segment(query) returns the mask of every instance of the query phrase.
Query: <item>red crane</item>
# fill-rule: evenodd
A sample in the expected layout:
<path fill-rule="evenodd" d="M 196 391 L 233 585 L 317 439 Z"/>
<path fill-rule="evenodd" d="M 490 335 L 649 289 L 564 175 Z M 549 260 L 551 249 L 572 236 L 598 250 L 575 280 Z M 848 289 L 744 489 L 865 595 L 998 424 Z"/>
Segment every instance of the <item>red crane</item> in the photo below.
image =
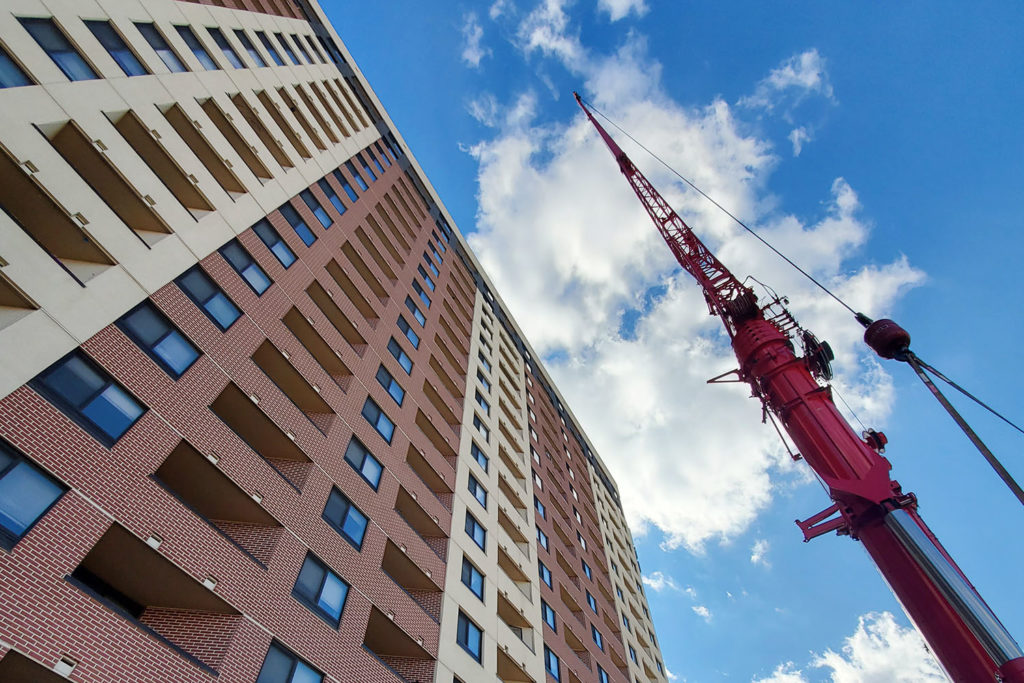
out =
<path fill-rule="evenodd" d="M 702 288 L 711 313 L 722 319 L 739 363 L 738 379 L 751 385 L 753 397 L 761 400 L 765 410 L 779 419 L 804 460 L 827 485 L 833 505 L 799 524 L 806 541 L 833 530 L 861 541 L 907 613 L 953 680 L 966 683 L 1001 681 L 1024 683 L 1024 654 L 918 514 L 916 497 L 890 478 L 891 463 L 881 455 L 886 439 L 878 432 L 858 436 L 833 404 L 830 388 L 815 378 L 829 379 L 831 350 L 801 329 L 805 355 L 797 357 L 788 333 L 800 329 L 778 298 L 762 306 L 752 290 L 739 281 L 696 236 L 597 121 L 576 93 L 576 100 L 611 151 L 623 173 L 683 269 L 693 276 Z M 909 346 L 909 335 L 891 320 L 878 320 L 869 326 L 864 339 L 880 354 L 887 357 Z"/>

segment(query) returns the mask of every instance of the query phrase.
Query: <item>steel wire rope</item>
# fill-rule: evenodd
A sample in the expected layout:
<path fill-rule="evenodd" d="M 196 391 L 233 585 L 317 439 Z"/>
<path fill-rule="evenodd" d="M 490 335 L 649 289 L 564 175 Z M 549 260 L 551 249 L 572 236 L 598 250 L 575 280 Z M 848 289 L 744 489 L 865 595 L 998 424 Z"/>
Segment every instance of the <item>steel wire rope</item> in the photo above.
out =
<path fill-rule="evenodd" d="M 672 173 L 710 202 L 777 255 L 860 320 L 865 315 L 858 312 L 810 274 L 793 261 L 727 209 L 647 147 L 640 142 L 587 100 L 583 100 L 591 110 L 598 114 Z"/>

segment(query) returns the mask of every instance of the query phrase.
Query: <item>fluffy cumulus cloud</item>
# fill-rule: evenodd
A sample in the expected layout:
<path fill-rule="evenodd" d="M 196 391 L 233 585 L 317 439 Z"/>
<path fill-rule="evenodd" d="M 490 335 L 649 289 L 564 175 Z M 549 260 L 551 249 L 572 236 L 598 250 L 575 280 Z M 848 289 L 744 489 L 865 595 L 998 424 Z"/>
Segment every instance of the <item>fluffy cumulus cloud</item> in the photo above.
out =
<path fill-rule="evenodd" d="M 609 15 L 611 21 L 617 21 L 625 17 L 632 12 L 639 16 L 645 15 L 648 10 L 645 0 L 598 0 L 598 7 Z"/>
<path fill-rule="evenodd" d="M 474 68 L 478 68 L 482 60 L 491 53 L 490 49 L 483 47 L 482 42 L 484 33 L 477 16 L 473 11 L 465 15 L 463 19 L 462 34 L 464 42 L 464 47 L 461 56 L 466 64 Z"/>
<path fill-rule="evenodd" d="M 829 100 L 834 99 L 833 89 L 828 78 L 825 60 L 816 49 L 810 49 L 785 60 L 758 83 L 753 93 L 740 100 L 740 105 L 770 111 L 774 109 L 782 102 L 795 102 L 815 93 Z"/>
<path fill-rule="evenodd" d="M 771 564 L 767 559 L 767 554 L 771 544 L 765 539 L 757 539 L 753 545 L 751 550 L 750 559 L 751 563 L 770 568 Z"/>
<path fill-rule="evenodd" d="M 702 294 L 676 264 L 608 152 L 581 113 L 566 123 L 546 123 L 538 114 L 542 95 L 529 90 L 504 103 L 484 95 L 470 110 L 492 127 L 490 136 L 466 148 L 479 164 L 477 231 L 469 236 L 470 244 L 554 378 L 618 482 L 633 531 L 659 530 L 665 549 L 681 547 L 700 553 L 708 542 L 724 541 L 741 534 L 770 502 L 775 489 L 807 476 L 789 460 L 772 429 L 761 426 L 760 408 L 743 385 L 706 385 L 706 379 L 734 368 L 735 360 L 718 320 L 708 316 Z M 647 53 L 643 38 L 632 32 L 613 54 L 597 54 L 585 47 L 561 0 L 545 0 L 517 16 L 511 35 L 524 56 L 547 68 L 565 68 L 582 83 L 582 94 L 628 130 L 642 132 L 644 143 L 858 308 L 880 315 L 923 276 L 904 259 L 855 268 L 847 259 L 866 243 L 870 230 L 854 188 L 842 178 L 823 180 L 818 215 L 799 216 L 782 213 L 765 186 L 778 160 L 771 142 L 752 133 L 729 104 L 719 99 L 697 106 L 680 106 L 661 89 L 660 67 Z M 737 274 L 752 274 L 793 298 L 795 315 L 812 329 L 827 329 L 837 356 L 837 383 L 862 419 L 883 419 L 888 409 L 888 377 L 880 366 L 859 352 L 859 331 L 843 310 L 742 232 L 733 222 L 626 141 L 622 145 L 679 212 Z M 813 50 L 788 61 L 754 87 L 754 96 L 770 82 L 776 91 L 797 82 L 831 96 L 821 57 Z M 852 378 L 870 374 L 871 387 Z"/>
<path fill-rule="evenodd" d="M 684 591 L 675 581 L 671 576 L 667 575 L 660 571 L 655 571 L 648 575 L 642 576 L 642 583 L 655 591 L 660 592 L 667 589 L 678 591 Z"/>
<path fill-rule="evenodd" d="M 813 656 L 806 668 L 816 670 L 828 675 L 831 683 L 945 683 L 948 679 L 927 649 L 922 639 L 916 630 L 899 626 L 890 612 L 861 615 L 856 631 L 845 640 L 840 652 L 829 650 Z M 808 676 L 791 661 L 777 667 L 770 677 L 754 679 L 753 683 L 808 683 Z"/>
<path fill-rule="evenodd" d="M 710 622 L 712 618 L 712 614 L 710 610 L 706 606 L 702 605 L 696 605 L 691 608 L 694 613 L 695 614 L 703 619 L 707 622 Z"/>

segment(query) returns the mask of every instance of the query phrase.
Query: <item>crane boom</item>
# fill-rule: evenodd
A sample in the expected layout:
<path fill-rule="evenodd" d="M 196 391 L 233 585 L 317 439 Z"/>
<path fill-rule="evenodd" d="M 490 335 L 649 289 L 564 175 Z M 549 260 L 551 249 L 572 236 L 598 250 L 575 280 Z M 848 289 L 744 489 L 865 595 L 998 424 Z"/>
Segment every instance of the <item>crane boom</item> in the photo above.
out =
<path fill-rule="evenodd" d="M 903 493 L 898 482 L 890 479 L 891 464 L 881 455 L 883 441 L 873 435 L 858 436 L 835 407 L 829 387 L 820 385 L 812 373 L 813 359 L 797 357 L 788 335 L 790 316 L 768 313 L 773 303 L 761 308 L 753 291 L 742 284 L 683 221 L 598 122 L 577 93 L 575 98 L 614 156 L 622 172 L 683 269 L 690 273 L 702 288 L 711 313 L 722 318 L 739 363 L 739 378 L 750 385 L 754 396 L 780 420 L 804 460 L 827 485 L 833 505 L 799 524 L 806 541 L 833 530 L 861 541 L 904 608 L 952 679 L 958 682 L 1002 681 L 1024 683 L 1024 654 L 918 514 L 916 496 Z"/>

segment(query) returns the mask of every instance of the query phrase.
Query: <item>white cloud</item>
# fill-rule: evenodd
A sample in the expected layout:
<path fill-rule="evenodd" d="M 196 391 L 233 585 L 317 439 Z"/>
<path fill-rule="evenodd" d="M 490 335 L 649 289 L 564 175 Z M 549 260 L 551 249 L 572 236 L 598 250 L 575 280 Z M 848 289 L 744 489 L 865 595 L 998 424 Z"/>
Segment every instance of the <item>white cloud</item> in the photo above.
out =
<path fill-rule="evenodd" d="M 770 547 L 769 541 L 765 539 L 757 539 L 753 545 L 751 551 L 750 560 L 752 564 L 770 567 L 771 563 L 765 558 Z"/>
<path fill-rule="evenodd" d="M 783 101 L 798 102 L 811 94 L 817 94 L 829 100 L 834 99 L 833 89 L 829 81 L 824 58 L 818 53 L 817 49 L 812 48 L 785 60 L 777 67 L 770 72 L 768 76 L 758 83 L 753 93 L 740 99 L 739 105 L 771 111 Z"/>
<path fill-rule="evenodd" d="M 517 32 L 518 47 L 527 55 L 537 51 L 547 57 L 556 57 L 570 69 L 574 69 L 585 60 L 586 56 L 578 35 L 578 31 L 570 32 L 569 16 L 564 7 L 571 0 L 542 0 L 519 24 Z"/>
<path fill-rule="evenodd" d="M 644 15 L 648 10 L 645 0 L 598 0 L 598 5 L 599 9 L 607 12 L 611 21 L 614 22 L 626 17 L 630 12 L 634 12 L 638 17 Z"/>
<path fill-rule="evenodd" d="M 793 661 L 778 665 L 770 677 L 766 678 L 753 679 L 751 683 L 807 683 L 807 680 L 799 669 L 795 669 Z"/>
<path fill-rule="evenodd" d="M 707 607 L 703 605 L 692 606 L 691 608 L 693 612 L 702 618 L 707 622 L 711 622 L 712 616 L 711 611 Z"/>
<path fill-rule="evenodd" d="M 514 10 L 514 8 L 509 0 L 495 0 L 490 7 L 488 13 L 491 20 L 495 20 L 504 15 Z"/>
<path fill-rule="evenodd" d="M 655 591 L 658 592 L 668 589 L 681 592 L 692 591 L 692 589 L 684 589 L 676 583 L 674 579 L 660 571 L 654 571 L 649 576 L 645 575 L 641 577 L 643 584 Z"/>
<path fill-rule="evenodd" d="M 772 430 L 760 423 L 760 407 L 742 385 L 705 385 L 708 378 L 736 367 L 719 321 L 708 316 L 703 297 L 688 275 L 682 273 L 589 123 L 580 114 L 567 123 L 538 123 L 538 96 L 528 90 L 508 104 L 484 108 L 496 127 L 492 135 L 468 148 L 479 165 L 477 230 L 468 241 L 533 346 L 539 353 L 618 483 L 631 527 L 638 534 L 655 527 L 665 535 L 663 546 L 700 552 L 706 544 L 739 536 L 771 501 L 774 489 L 810 476 L 788 459 Z M 849 260 L 867 240 L 870 229 L 853 188 L 841 178 L 823 184 L 820 216 L 800 217 L 775 210 L 778 201 L 764 189 L 777 161 L 770 143 L 749 132 L 726 102 L 717 99 L 699 107 L 683 107 L 671 100 L 660 86 L 660 65 L 648 56 L 643 40 L 633 34 L 613 55 L 595 55 L 583 47 L 561 1 L 545 0 L 524 18 L 516 34 L 523 53 L 554 59 L 582 78 L 584 95 L 628 130 L 643 132 L 643 142 L 861 310 L 879 316 L 923 276 L 904 259 L 859 268 Z M 697 233 L 742 278 L 749 272 L 790 297 L 799 320 L 827 336 L 837 354 L 837 376 L 846 398 L 863 419 L 884 420 L 892 393 L 888 375 L 862 351 L 861 330 L 842 309 L 736 227 L 734 223 L 629 144 L 623 146 Z M 623 326 L 627 311 L 635 321 Z"/>
<path fill-rule="evenodd" d="M 801 153 L 804 145 L 812 140 L 812 135 L 806 126 L 801 126 L 794 129 L 789 133 L 788 138 L 792 145 L 794 157 L 798 157 Z"/>
<path fill-rule="evenodd" d="M 464 62 L 474 68 L 479 68 L 482 59 L 491 54 L 491 50 L 482 46 L 483 29 L 478 20 L 476 13 L 470 12 L 465 15 L 463 19 L 462 33 L 465 45 L 461 55 Z"/>
<path fill-rule="evenodd" d="M 666 669 L 665 669 L 668 680 L 673 681 L 674 681 L 678 680 L 678 676 L 670 671 L 666 665 Z"/>
<path fill-rule="evenodd" d="M 890 612 L 864 614 L 859 619 L 856 631 L 845 639 L 840 653 L 829 649 L 823 653 L 814 655 L 808 666 L 827 672 L 832 683 L 940 683 L 949 681 L 927 649 L 923 640 L 916 630 L 899 626 Z M 770 677 L 753 679 L 752 683 L 808 683 L 809 679 L 791 661 L 777 667 Z"/>
<path fill-rule="evenodd" d="M 473 118 L 483 125 L 490 127 L 496 127 L 499 123 L 499 104 L 495 96 L 490 93 L 482 93 L 469 102 L 467 106 L 467 110 Z"/>

